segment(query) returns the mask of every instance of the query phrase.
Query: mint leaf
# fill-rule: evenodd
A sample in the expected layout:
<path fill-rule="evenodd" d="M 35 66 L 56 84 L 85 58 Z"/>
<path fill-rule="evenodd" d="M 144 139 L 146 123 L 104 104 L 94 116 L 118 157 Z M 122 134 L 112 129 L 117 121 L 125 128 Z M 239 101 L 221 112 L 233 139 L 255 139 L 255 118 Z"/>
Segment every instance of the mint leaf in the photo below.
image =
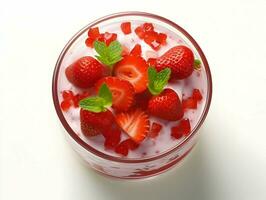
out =
<path fill-rule="evenodd" d="M 156 95 L 160 94 L 163 90 L 163 89 L 167 84 L 170 77 L 171 72 L 170 68 L 166 68 L 163 70 L 159 72 L 155 71 L 157 70 L 152 67 L 149 67 L 148 70 L 148 75 L 149 81 L 148 88 L 150 92 L 154 95 Z"/>
<path fill-rule="evenodd" d="M 106 110 L 105 106 L 104 108 L 105 100 L 103 98 L 99 97 L 95 96 L 97 97 L 92 97 L 86 98 L 80 101 L 79 104 L 80 107 L 86 110 L 90 110 L 89 111 L 97 113 L 102 112 Z"/>
<path fill-rule="evenodd" d="M 121 44 L 117 41 L 112 41 L 108 47 L 104 42 L 99 41 L 95 41 L 94 43 L 94 47 L 96 51 L 99 55 L 96 55 L 96 58 L 101 62 L 106 65 L 110 67 L 122 59 L 122 55 L 121 57 L 122 52 L 122 48 Z"/>
<path fill-rule="evenodd" d="M 104 106 L 111 106 L 112 104 L 112 94 L 111 92 L 105 83 L 103 84 L 102 84 L 99 90 L 99 97 L 103 98 L 105 102 L 104 101 Z"/>
<path fill-rule="evenodd" d="M 103 84 L 102 84 L 99 90 L 98 96 L 90 97 L 83 99 L 79 102 L 79 106 L 84 109 L 89 111 L 97 113 L 101 112 L 106 111 L 106 109 L 112 105 L 112 94 L 107 85 L 105 83 Z"/>
<path fill-rule="evenodd" d="M 199 59 L 195 59 L 194 62 L 194 69 L 196 70 L 200 70 L 201 66 L 201 61 Z"/>

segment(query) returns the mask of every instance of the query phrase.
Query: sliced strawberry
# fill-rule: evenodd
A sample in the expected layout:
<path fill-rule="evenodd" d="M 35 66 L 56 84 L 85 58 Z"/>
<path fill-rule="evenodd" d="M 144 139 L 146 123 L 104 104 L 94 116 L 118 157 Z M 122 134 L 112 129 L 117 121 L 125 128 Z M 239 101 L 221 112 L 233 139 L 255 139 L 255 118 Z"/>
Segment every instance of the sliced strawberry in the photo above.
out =
<path fill-rule="evenodd" d="M 114 33 L 105 32 L 104 34 L 100 34 L 99 38 L 97 39 L 100 41 L 105 42 L 108 47 L 111 42 L 116 40 L 117 39 L 117 35 L 118 34 Z"/>
<path fill-rule="evenodd" d="M 148 78 L 147 69 L 148 71 L 148 66 L 145 60 L 141 57 L 139 56 L 129 55 L 127 56 L 126 56 L 119 62 L 114 66 L 114 72 L 115 76 L 128 81 L 133 85 L 136 93 L 142 92 L 143 91 L 147 88 Z"/>
<path fill-rule="evenodd" d="M 147 44 L 151 45 L 152 43 L 152 42 L 156 41 L 157 37 L 158 37 L 158 33 L 156 32 L 148 32 L 150 33 L 146 33 L 144 37 L 144 40 Z"/>
<path fill-rule="evenodd" d="M 152 138 L 156 138 L 159 134 L 162 128 L 162 125 L 158 123 L 154 122 L 153 121 L 150 132 L 149 133 L 149 137 Z"/>
<path fill-rule="evenodd" d="M 199 89 L 194 89 L 193 91 L 192 98 L 196 100 L 197 101 L 201 101 L 202 99 L 202 95 Z"/>
<path fill-rule="evenodd" d="M 197 100 L 193 98 L 189 97 L 190 98 L 185 99 L 182 101 L 182 105 L 183 109 L 197 109 Z"/>
<path fill-rule="evenodd" d="M 137 43 L 131 51 L 130 54 L 136 56 L 141 56 L 142 50 L 141 49 L 141 45 L 138 44 Z"/>
<path fill-rule="evenodd" d="M 121 29 L 124 34 L 130 34 L 131 32 L 131 23 L 129 22 L 125 22 L 121 24 Z"/>
<path fill-rule="evenodd" d="M 99 91 L 100 86 L 105 82 L 112 93 L 112 107 L 118 111 L 126 111 L 132 106 L 134 97 L 134 89 L 131 83 L 125 80 L 115 77 L 107 77 L 100 79 L 96 84 L 95 86 L 97 91 Z"/>
<path fill-rule="evenodd" d="M 146 32 L 153 32 L 154 31 L 154 27 L 152 23 L 145 23 L 141 26 L 143 26 L 143 30 Z"/>
<path fill-rule="evenodd" d="M 131 138 L 133 140 L 137 143 L 139 143 L 143 141 L 147 135 L 149 130 L 149 119 L 147 114 L 139 109 L 138 109 L 125 113 L 120 113 L 116 115 L 116 119 L 117 123 Z"/>
<path fill-rule="evenodd" d="M 99 28 L 97 27 L 93 27 L 95 28 L 90 28 L 88 32 L 89 39 L 90 38 L 94 40 L 97 39 L 100 35 Z"/>

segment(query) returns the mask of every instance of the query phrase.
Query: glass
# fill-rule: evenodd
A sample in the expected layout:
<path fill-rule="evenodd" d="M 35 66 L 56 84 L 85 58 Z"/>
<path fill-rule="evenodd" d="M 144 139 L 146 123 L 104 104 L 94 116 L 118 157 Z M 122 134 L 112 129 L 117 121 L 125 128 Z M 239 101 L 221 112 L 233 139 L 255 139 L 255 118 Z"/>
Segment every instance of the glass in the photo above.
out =
<path fill-rule="evenodd" d="M 150 177 L 164 172 L 179 163 L 192 149 L 196 143 L 199 133 L 199 129 L 204 121 L 208 112 L 210 106 L 212 93 L 212 87 L 211 74 L 208 63 L 201 49 L 194 39 L 182 28 L 173 22 L 160 16 L 148 13 L 138 12 L 125 12 L 109 15 L 99 19 L 89 24 L 77 33 L 66 45 L 59 57 L 55 67 L 53 78 L 52 88 L 54 105 L 59 118 L 66 131 L 67 137 L 74 150 L 84 159 L 87 164 L 98 172 L 113 177 L 128 179 L 136 179 Z M 160 25 L 179 35 L 190 47 L 200 59 L 206 75 L 207 88 L 206 89 L 206 100 L 203 111 L 196 125 L 189 135 L 181 142 L 173 148 L 170 149 L 155 156 L 146 158 L 137 158 L 139 159 L 116 157 L 112 156 L 99 151 L 86 143 L 75 133 L 67 122 L 62 112 L 60 107 L 58 85 L 58 77 L 60 73 L 63 73 L 61 67 L 63 63 L 71 57 L 71 51 L 79 46 L 79 43 L 84 42 L 87 35 L 87 30 L 91 27 L 114 23 L 120 21 L 129 21 L 131 20 L 137 20 L 155 23 Z"/>

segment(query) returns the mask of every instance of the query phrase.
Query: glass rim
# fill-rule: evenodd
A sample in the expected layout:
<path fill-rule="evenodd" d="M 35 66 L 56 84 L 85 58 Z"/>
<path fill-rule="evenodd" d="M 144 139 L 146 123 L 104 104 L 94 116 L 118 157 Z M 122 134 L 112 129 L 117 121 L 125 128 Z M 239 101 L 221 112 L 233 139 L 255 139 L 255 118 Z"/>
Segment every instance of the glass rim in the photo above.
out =
<path fill-rule="evenodd" d="M 211 103 L 212 93 L 212 81 L 211 72 L 206 58 L 203 52 L 200 47 L 190 34 L 181 27 L 172 21 L 158 15 L 153 14 L 145 12 L 133 11 L 126 12 L 121 12 L 108 15 L 98 19 L 88 24 L 79 31 L 70 39 L 61 52 L 56 63 L 53 75 L 52 86 L 52 92 L 53 100 L 56 112 L 62 124 L 69 135 L 81 146 L 86 150 L 95 155 L 104 159 L 116 162 L 127 163 L 139 163 L 148 162 L 162 158 L 176 151 L 182 147 L 189 142 L 192 137 L 196 134 L 203 123 L 207 115 Z M 66 53 L 73 43 L 85 32 L 90 28 L 102 22 L 115 18 L 123 17 L 124 16 L 135 16 L 146 17 L 161 21 L 171 26 L 179 31 L 190 41 L 197 51 L 204 65 L 206 73 L 207 81 L 207 96 L 205 106 L 199 120 L 194 128 L 187 137 L 176 146 L 158 155 L 152 157 L 136 159 L 134 158 L 129 158 L 117 157 L 110 155 L 104 153 L 94 148 L 81 139 L 72 129 L 66 120 L 60 107 L 58 95 L 58 79 L 60 67 L 63 59 Z"/>

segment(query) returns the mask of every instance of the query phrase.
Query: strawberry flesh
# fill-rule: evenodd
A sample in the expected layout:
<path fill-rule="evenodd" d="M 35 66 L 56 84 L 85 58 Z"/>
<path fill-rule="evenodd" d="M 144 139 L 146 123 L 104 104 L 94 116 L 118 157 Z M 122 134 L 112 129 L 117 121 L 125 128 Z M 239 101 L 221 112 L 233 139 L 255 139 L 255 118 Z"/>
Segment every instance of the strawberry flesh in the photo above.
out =
<path fill-rule="evenodd" d="M 201 101 L 202 99 L 202 95 L 199 89 L 193 89 L 193 91 L 192 98 L 196 100 L 197 101 Z"/>
<path fill-rule="evenodd" d="M 197 109 L 197 100 L 191 97 L 190 97 L 186 99 L 185 98 L 182 102 L 182 105 L 183 109 Z"/>
<path fill-rule="evenodd" d="M 123 22 L 125 23 L 121 23 L 121 29 L 124 34 L 130 34 L 131 32 L 131 23 L 129 22 Z"/>
<path fill-rule="evenodd" d="M 150 132 L 149 133 L 149 137 L 152 138 L 156 138 L 159 134 L 162 128 L 162 125 L 158 123 L 154 122 L 153 121 Z"/>
<path fill-rule="evenodd" d="M 138 44 L 137 43 L 131 51 L 130 54 L 136 56 L 141 56 L 142 50 L 141 49 L 141 45 Z"/>
<path fill-rule="evenodd" d="M 178 125 L 171 128 L 171 136 L 175 138 L 175 139 L 179 139 L 184 136 L 186 136 L 190 133 L 191 129 L 191 128 L 190 124 L 189 119 L 182 119 Z"/>

